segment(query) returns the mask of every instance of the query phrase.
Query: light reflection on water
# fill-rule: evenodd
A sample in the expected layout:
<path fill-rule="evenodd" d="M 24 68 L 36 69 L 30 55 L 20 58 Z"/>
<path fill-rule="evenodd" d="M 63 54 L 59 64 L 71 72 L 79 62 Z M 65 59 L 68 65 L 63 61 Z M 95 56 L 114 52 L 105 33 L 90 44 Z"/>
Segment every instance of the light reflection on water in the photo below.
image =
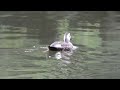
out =
<path fill-rule="evenodd" d="M 120 75 L 120 63 L 119 59 L 120 49 L 119 45 L 120 33 L 119 28 L 120 30 L 119 16 L 119 12 L 106 11 L 100 12 L 94 11 L 66 12 L 41 12 L 43 11 L 37 12 L 2 12 L 1 10 L 0 15 L 0 71 L 0 78 L 18 78 L 35 79 L 33 78 L 42 79 L 52 78 L 54 79 L 58 78 L 65 79 L 73 79 L 73 78 L 77 79 L 81 78 L 85 79 L 90 78 L 120 78 L 119 73 Z M 53 42 L 57 40 L 63 40 L 63 36 L 65 32 L 70 32 L 72 37 L 71 42 L 76 46 L 80 48 L 72 52 L 58 52 L 48 51 L 47 46 Z"/>

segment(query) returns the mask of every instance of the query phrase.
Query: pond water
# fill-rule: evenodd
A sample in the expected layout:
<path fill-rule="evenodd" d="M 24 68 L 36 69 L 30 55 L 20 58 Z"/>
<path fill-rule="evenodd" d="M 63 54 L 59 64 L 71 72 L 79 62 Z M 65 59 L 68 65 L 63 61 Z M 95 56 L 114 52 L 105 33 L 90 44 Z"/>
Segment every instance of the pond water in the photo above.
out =
<path fill-rule="evenodd" d="M 0 79 L 111 79 L 120 78 L 120 11 L 0 11 Z M 63 36 L 65 32 L 70 32 L 72 37 L 71 41 L 74 45 L 78 47 L 75 51 L 67 52 L 68 51 L 62 52 L 48 51 L 47 47 L 54 41 L 63 40 Z"/>

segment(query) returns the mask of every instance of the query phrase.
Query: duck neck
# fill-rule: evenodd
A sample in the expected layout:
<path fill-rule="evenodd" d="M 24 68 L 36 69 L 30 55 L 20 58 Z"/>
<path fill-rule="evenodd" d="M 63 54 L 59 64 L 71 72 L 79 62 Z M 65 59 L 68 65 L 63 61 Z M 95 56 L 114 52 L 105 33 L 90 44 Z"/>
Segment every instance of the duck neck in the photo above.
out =
<path fill-rule="evenodd" d="M 68 39 L 64 39 L 64 42 L 69 43 L 70 41 Z"/>
<path fill-rule="evenodd" d="M 64 42 L 69 43 L 70 41 L 70 39 L 68 39 L 66 33 L 64 36 Z"/>

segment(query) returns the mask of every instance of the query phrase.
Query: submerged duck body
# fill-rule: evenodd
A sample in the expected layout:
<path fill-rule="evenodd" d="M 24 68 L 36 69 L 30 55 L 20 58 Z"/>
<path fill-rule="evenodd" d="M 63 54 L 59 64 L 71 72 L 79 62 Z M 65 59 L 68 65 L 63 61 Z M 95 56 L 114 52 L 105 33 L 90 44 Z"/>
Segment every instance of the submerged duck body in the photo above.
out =
<path fill-rule="evenodd" d="M 71 37 L 70 33 L 65 33 L 64 36 L 64 41 L 57 41 L 48 46 L 49 50 L 55 51 L 68 50 L 66 51 L 74 49 L 75 45 L 74 47 L 73 45 L 70 41 Z"/>

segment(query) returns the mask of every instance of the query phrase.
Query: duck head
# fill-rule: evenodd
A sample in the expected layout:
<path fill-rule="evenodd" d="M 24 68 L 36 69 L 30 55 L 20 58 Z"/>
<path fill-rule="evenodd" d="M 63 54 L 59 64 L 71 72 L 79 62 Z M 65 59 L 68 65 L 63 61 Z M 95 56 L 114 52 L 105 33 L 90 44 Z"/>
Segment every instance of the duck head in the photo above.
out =
<path fill-rule="evenodd" d="M 71 37 L 70 33 L 66 32 L 64 35 L 64 42 L 69 43 L 71 38 Z"/>

